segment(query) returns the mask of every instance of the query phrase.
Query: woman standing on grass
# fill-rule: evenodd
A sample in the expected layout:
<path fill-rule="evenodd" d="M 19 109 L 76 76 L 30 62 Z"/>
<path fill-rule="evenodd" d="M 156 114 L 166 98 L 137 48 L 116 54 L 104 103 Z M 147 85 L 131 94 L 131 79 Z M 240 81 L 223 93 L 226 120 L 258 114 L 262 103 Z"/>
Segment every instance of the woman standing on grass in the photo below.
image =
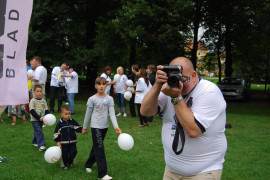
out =
<path fill-rule="evenodd" d="M 123 117 L 127 117 L 126 111 L 126 107 L 125 103 L 124 94 L 126 90 L 126 82 L 128 79 L 126 75 L 124 74 L 124 70 L 121 66 L 117 68 L 117 74 L 121 75 L 120 76 L 120 80 L 116 82 L 116 84 L 114 86 L 114 94 L 116 94 L 116 97 L 118 109 L 119 113 L 115 116 L 121 116 L 121 112 L 124 111 Z M 122 111 L 121 109 L 122 107 Z"/>
<path fill-rule="evenodd" d="M 105 65 L 103 72 L 100 77 L 104 77 L 105 78 L 107 83 L 107 87 L 105 91 L 106 94 L 109 95 L 110 95 L 111 85 L 115 83 L 116 82 L 111 82 L 111 76 L 110 78 L 111 74 L 111 67 L 107 65 L 106 67 Z"/>
<path fill-rule="evenodd" d="M 141 127 L 146 126 L 148 125 L 147 118 L 146 116 L 142 116 L 140 112 L 141 104 L 144 97 L 152 87 L 152 86 L 148 79 L 146 70 L 143 68 L 142 67 L 139 71 L 138 75 L 138 79 L 136 87 L 136 90 L 133 90 L 132 93 L 135 93 L 135 104 L 137 104 L 138 114 L 138 115 L 140 119 L 140 125 L 137 126 Z"/>

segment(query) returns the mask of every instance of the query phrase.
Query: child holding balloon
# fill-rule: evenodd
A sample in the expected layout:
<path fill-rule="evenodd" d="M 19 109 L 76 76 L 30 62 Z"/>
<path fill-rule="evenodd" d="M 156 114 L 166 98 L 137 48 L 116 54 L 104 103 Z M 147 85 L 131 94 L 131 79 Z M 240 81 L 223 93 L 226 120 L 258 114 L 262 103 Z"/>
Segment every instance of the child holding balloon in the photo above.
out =
<path fill-rule="evenodd" d="M 80 133 L 82 132 L 82 127 L 72 118 L 71 117 L 71 111 L 70 106 L 62 106 L 61 108 L 61 112 L 60 114 L 62 118 L 60 120 L 57 124 L 54 133 L 54 139 L 57 143 L 57 147 L 61 147 L 62 151 L 62 157 L 64 165 L 63 169 L 67 169 L 68 165 L 72 168 L 74 166 L 73 161 L 77 154 L 77 150 L 76 145 L 77 141 L 76 134 L 75 132 Z"/>
<path fill-rule="evenodd" d="M 114 101 L 112 97 L 108 95 L 106 95 L 105 90 L 107 86 L 106 79 L 102 77 L 98 77 L 95 81 L 95 88 L 97 89 L 97 93 L 88 99 L 86 112 L 84 122 L 82 133 L 83 134 L 87 133 L 87 129 L 90 117 L 91 119 L 91 126 L 90 124 L 92 134 L 93 146 L 88 159 L 86 163 L 85 162 L 85 167 L 87 172 L 92 172 L 91 166 L 97 161 L 98 171 L 98 178 L 104 179 L 111 179 L 113 178 L 107 175 L 107 165 L 103 142 L 109 126 L 108 117 L 108 112 L 113 125 L 113 126 L 117 134 L 121 134 L 122 132 L 118 125 L 115 114 L 114 105 Z"/>
<path fill-rule="evenodd" d="M 34 137 L 32 141 L 33 146 L 39 146 L 39 151 L 45 151 L 46 147 L 45 146 L 45 142 L 44 135 L 42 131 L 43 119 L 44 116 L 49 113 L 46 100 L 42 99 L 42 86 L 38 85 L 37 84 L 34 88 L 34 90 L 33 94 L 35 95 L 34 98 L 32 98 L 29 104 L 30 114 L 30 120 L 32 124 L 34 131 Z"/>

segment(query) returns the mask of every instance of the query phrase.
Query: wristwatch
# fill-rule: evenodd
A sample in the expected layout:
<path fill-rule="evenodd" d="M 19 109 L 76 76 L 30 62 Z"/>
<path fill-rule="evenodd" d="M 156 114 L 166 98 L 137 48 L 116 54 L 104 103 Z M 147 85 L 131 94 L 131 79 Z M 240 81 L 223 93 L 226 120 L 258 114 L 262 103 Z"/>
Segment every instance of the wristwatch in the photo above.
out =
<path fill-rule="evenodd" d="M 182 94 L 180 97 L 176 98 L 171 98 L 171 101 L 173 105 L 176 105 L 179 101 L 183 99 Z"/>

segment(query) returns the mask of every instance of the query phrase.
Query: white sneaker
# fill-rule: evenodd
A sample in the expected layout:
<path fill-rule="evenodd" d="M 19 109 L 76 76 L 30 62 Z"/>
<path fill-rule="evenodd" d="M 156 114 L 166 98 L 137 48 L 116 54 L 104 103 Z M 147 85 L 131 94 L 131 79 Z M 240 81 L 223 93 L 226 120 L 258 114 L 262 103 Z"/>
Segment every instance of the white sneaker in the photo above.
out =
<path fill-rule="evenodd" d="M 115 116 L 121 116 L 121 113 L 119 113 Z"/>
<path fill-rule="evenodd" d="M 31 144 L 36 147 L 39 145 L 37 144 Z"/>
<path fill-rule="evenodd" d="M 46 147 L 44 146 L 40 146 L 39 151 L 45 151 L 46 149 Z"/>
<path fill-rule="evenodd" d="M 127 115 L 128 114 L 124 113 L 123 117 L 127 117 Z"/>
<path fill-rule="evenodd" d="M 112 180 L 113 178 L 108 175 L 103 176 L 105 177 L 99 178 L 102 180 Z"/>
<path fill-rule="evenodd" d="M 65 105 L 69 105 L 69 102 L 65 102 Z"/>
<path fill-rule="evenodd" d="M 92 169 L 90 168 L 86 168 L 86 172 L 91 173 L 92 171 Z"/>

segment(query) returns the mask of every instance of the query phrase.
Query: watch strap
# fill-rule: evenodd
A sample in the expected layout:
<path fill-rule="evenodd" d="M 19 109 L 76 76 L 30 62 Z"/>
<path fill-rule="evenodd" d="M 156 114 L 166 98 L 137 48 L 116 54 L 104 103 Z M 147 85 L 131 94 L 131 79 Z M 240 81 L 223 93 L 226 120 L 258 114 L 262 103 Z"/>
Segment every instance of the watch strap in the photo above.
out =
<path fill-rule="evenodd" d="M 171 98 L 171 101 L 173 105 L 177 104 L 179 101 L 183 99 L 183 98 L 182 94 L 180 97 L 176 98 Z"/>

